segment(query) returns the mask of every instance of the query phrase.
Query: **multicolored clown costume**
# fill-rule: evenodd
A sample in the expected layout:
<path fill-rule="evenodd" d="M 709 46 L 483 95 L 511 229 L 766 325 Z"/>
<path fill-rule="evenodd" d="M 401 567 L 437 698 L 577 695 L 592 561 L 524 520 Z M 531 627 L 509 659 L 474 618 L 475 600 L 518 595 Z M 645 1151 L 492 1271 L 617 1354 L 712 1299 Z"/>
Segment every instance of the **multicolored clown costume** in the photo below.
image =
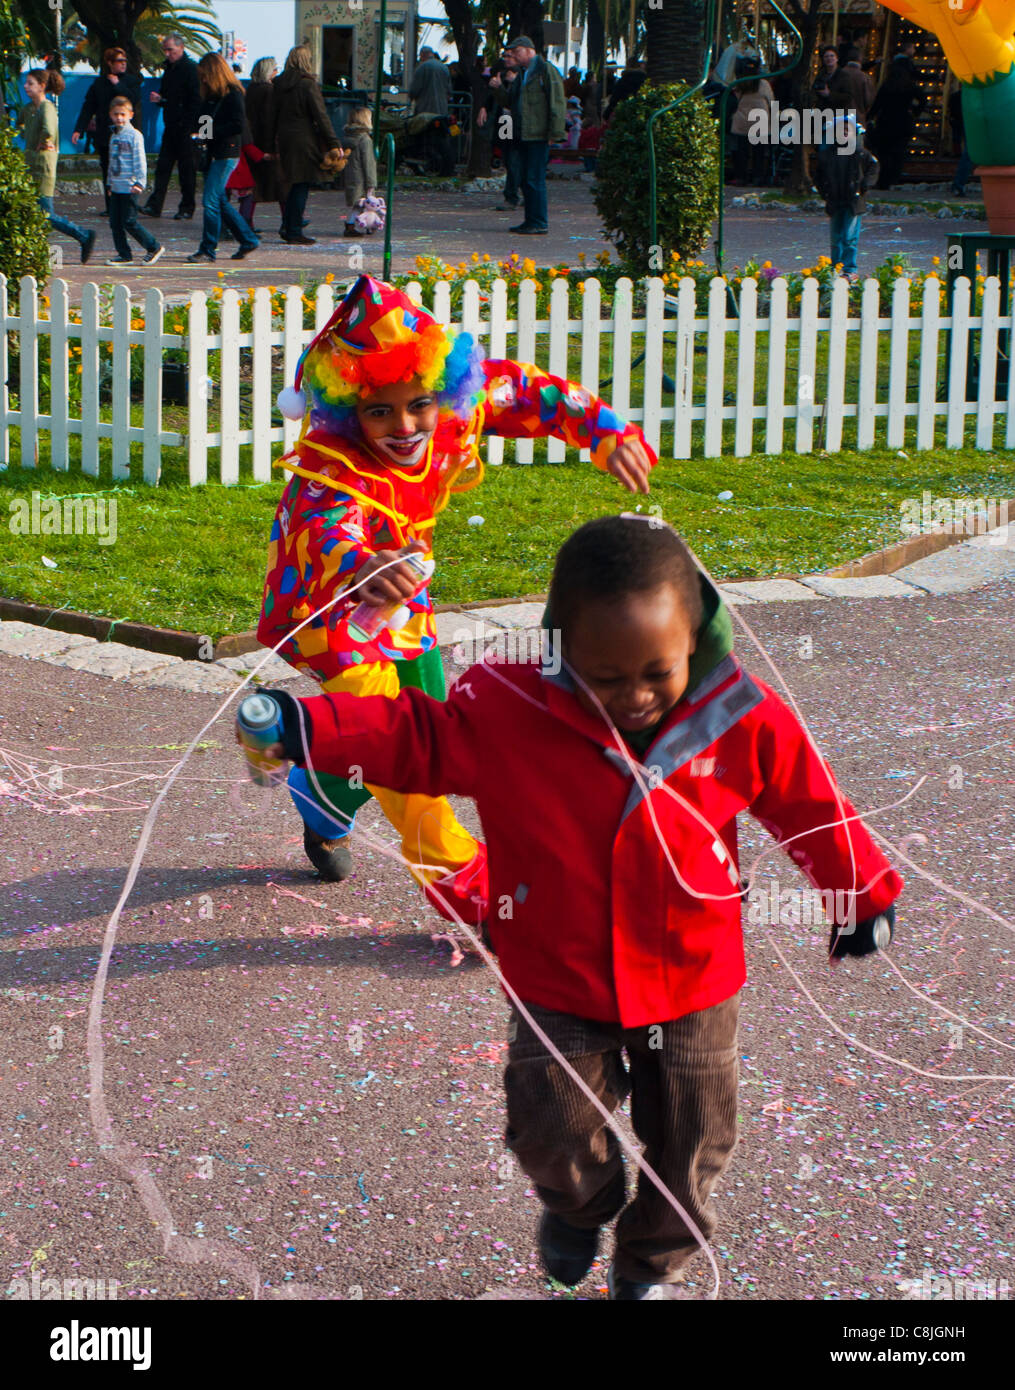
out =
<path fill-rule="evenodd" d="M 478 485 L 484 473 L 478 447 L 484 434 L 518 437 L 553 436 L 576 448 L 588 448 L 600 469 L 622 444 L 638 441 L 652 466 L 657 460 L 640 431 L 583 388 L 532 366 L 507 360 L 485 361 L 470 334 L 449 332 L 396 288 L 362 275 L 300 359 L 295 390 L 284 391 L 278 401 L 285 415 L 304 420 L 298 442 L 276 465 L 291 473 L 271 530 L 259 639 L 299 670 L 319 681 L 324 691 L 393 696 L 407 684 L 443 700 L 446 688 L 428 588 L 407 601 L 410 619 L 399 629 L 384 628 L 372 641 L 356 640 L 347 622 L 361 595 L 339 602 L 283 642 L 289 633 L 356 581 L 357 571 L 380 550 L 397 550 L 417 539 L 431 552 L 435 520 L 453 494 Z M 303 768 L 292 768 L 290 791 L 307 828 L 331 842 L 348 835 L 359 807 L 373 795 L 401 836 L 403 853 L 423 888 L 438 880 L 476 907 L 475 920 L 485 916 L 486 850 L 457 821 L 446 799 L 400 793 L 317 773 L 318 783 L 339 816 L 322 806 Z M 360 427 L 355 406 L 389 385 L 416 380 L 437 398 L 439 420 L 419 463 L 403 468 L 374 449 Z"/>

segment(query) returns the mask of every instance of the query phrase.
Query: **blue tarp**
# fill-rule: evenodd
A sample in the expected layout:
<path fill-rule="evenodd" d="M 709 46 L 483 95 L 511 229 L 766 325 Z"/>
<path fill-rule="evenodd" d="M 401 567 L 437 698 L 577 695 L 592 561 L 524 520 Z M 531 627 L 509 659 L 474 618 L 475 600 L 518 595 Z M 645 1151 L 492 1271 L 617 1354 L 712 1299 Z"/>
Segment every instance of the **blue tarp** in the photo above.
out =
<path fill-rule="evenodd" d="M 83 139 L 75 149 L 70 140 L 88 89 L 95 78 L 95 74 L 79 73 L 66 69 L 63 74 L 67 86 L 59 101 L 60 154 L 81 153 L 85 147 Z M 161 145 L 162 123 L 161 112 L 157 104 L 150 102 L 149 93 L 158 90 L 160 76 L 143 78 L 140 120 L 147 154 L 157 152 Z M 19 82 L 19 93 L 22 105 L 26 102 L 23 82 Z"/>

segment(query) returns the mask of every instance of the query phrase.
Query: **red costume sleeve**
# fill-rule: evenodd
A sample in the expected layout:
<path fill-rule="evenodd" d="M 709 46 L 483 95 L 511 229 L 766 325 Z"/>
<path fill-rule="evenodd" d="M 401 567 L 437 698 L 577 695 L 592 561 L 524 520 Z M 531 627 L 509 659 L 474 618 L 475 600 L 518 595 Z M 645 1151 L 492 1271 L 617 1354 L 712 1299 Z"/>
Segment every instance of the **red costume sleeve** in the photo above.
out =
<path fill-rule="evenodd" d="M 507 437 L 555 437 L 572 447 L 590 449 L 594 464 L 602 470 L 611 453 L 623 443 L 638 441 L 645 450 L 653 467 L 658 460 L 639 427 L 623 420 L 604 402 L 579 385 L 552 375 L 533 365 L 506 360 L 488 360 L 482 364 L 486 379 L 484 432 Z"/>

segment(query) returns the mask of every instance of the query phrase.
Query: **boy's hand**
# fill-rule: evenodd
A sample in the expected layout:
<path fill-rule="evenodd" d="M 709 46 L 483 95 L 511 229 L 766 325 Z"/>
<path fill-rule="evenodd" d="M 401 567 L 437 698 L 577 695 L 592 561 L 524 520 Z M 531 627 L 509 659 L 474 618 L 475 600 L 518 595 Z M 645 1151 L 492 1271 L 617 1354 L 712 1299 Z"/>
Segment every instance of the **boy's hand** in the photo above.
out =
<path fill-rule="evenodd" d="M 883 913 L 857 923 L 854 930 L 850 932 L 839 926 L 832 926 L 829 943 L 830 956 L 834 959 L 840 959 L 846 955 L 863 956 L 888 947 L 894 939 L 895 910 L 892 904 Z"/>
<path fill-rule="evenodd" d="M 145 189 L 144 185 L 138 184 L 133 184 L 132 191 L 139 194 L 143 193 Z"/>
<path fill-rule="evenodd" d="M 266 757 L 281 761 L 286 760 L 302 765 L 303 756 L 303 739 L 305 734 L 308 750 L 312 745 L 313 728 L 309 715 L 301 702 L 284 690 L 263 687 L 256 692 L 269 696 L 275 700 L 280 710 L 283 729 L 283 741 L 268 746 L 261 750 Z M 236 742 L 244 747 L 238 728 L 234 728 Z"/>
<path fill-rule="evenodd" d="M 652 465 L 641 443 L 635 440 L 621 445 L 611 453 L 606 462 L 606 471 L 612 474 L 628 491 L 649 493 L 649 475 Z"/>
<path fill-rule="evenodd" d="M 420 585 L 420 576 L 408 565 L 390 563 L 408 554 L 416 553 L 427 554 L 428 548 L 424 542 L 415 540 L 401 550 L 385 550 L 378 552 L 364 563 L 355 574 L 357 588 L 353 598 L 378 606 L 393 602 L 403 602 L 414 594 Z M 386 565 L 390 566 L 374 578 L 368 578 Z"/>

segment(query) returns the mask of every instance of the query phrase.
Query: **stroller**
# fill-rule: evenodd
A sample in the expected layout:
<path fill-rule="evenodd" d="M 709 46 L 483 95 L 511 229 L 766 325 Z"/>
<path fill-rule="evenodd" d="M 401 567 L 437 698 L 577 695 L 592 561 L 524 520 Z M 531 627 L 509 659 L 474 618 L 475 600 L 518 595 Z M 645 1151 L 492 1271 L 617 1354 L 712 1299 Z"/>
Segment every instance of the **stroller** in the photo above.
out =
<path fill-rule="evenodd" d="M 416 174 L 453 175 L 456 170 L 452 137 L 458 133 L 457 124 L 452 117 L 433 114 L 411 114 L 408 107 L 384 107 L 379 116 L 379 133 L 382 138 L 390 131 L 395 137 L 395 171 L 403 165 Z"/>

